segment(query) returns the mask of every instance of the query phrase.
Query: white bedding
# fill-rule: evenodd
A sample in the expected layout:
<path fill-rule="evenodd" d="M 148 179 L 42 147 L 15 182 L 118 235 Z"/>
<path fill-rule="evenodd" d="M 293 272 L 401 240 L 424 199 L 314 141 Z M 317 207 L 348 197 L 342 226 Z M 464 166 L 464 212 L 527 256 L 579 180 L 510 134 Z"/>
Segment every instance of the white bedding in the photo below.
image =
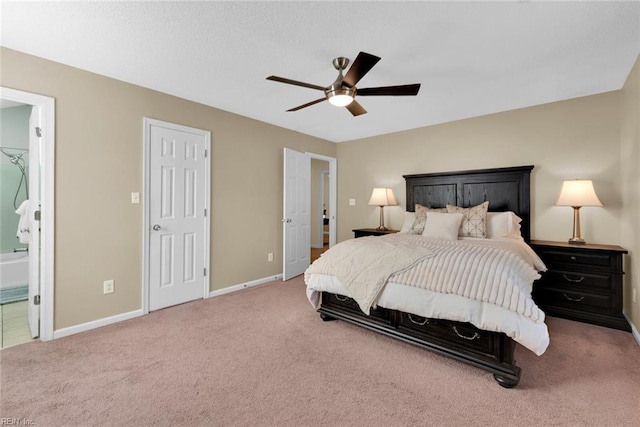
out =
<path fill-rule="evenodd" d="M 527 305 L 533 304 L 533 317 L 530 310 L 524 313 L 510 310 L 501 305 L 487 302 L 480 299 L 470 299 L 454 293 L 445 293 L 400 283 L 393 280 L 412 273 L 408 272 L 392 276 L 377 298 L 377 305 L 390 309 L 394 309 L 426 317 L 445 319 L 470 323 L 483 330 L 502 332 L 538 355 L 544 353 L 549 343 L 548 331 L 544 322 L 544 314 L 538 311 L 530 296 L 532 282 L 522 285 Z M 463 239 L 461 245 L 494 247 L 505 249 L 521 259 L 538 272 L 546 269 L 543 263 L 526 243 L 512 239 Z M 351 293 L 343 283 L 334 276 L 327 274 L 306 274 L 307 292 L 308 299 L 316 309 L 320 307 L 320 292 L 325 291 L 351 297 Z M 436 248 L 440 242 L 429 242 Z"/>

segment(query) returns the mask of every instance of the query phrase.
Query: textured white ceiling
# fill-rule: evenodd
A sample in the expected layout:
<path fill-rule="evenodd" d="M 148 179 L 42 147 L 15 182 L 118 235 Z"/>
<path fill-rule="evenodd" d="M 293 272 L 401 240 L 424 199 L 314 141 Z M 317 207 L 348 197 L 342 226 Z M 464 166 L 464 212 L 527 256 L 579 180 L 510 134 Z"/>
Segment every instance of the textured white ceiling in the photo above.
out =
<path fill-rule="evenodd" d="M 640 52 L 640 2 L 542 2 L 532 1 L 478 2 L 3 2 L 0 45 L 184 98 L 331 141 L 340 142 L 620 89 Z M 355 118 L 345 109 L 324 102 L 293 113 L 285 110 L 323 96 L 319 91 L 264 80 L 272 74 L 323 86 L 331 85 L 337 74 L 331 63 L 334 57 L 345 56 L 353 60 L 361 50 L 383 58 L 358 84 L 358 88 L 416 83 L 423 84 L 417 97 L 361 97 L 357 100 L 369 113 Z"/>

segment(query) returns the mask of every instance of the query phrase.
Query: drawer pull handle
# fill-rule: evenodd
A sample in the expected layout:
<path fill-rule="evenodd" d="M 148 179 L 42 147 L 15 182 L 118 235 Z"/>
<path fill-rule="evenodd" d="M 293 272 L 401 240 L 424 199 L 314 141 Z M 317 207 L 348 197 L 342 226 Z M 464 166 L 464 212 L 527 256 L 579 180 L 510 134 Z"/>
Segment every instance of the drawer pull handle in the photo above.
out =
<path fill-rule="evenodd" d="M 582 276 L 578 279 L 573 279 L 569 277 L 565 274 L 563 274 L 563 276 L 567 281 L 575 283 L 579 283 L 583 281 L 584 280 L 584 276 Z"/>
<path fill-rule="evenodd" d="M 578 298 L 572 298 L 566 295 L 568 294 L 564 293 L 563 292 L 563 296 L 568 300 L 574 302 L 579 302 L 583 300 L 584 298 L 584 296 L 582 296 Z"/>
<path fill-rule="evenodd" d="M 345 302 L 349 300 L 351 298 L 344 296 L 346 297 L 341 297 L 340 295 L 334 294 L 336 298 L 337 299 L 342 302 Z"/>
<path fill-rule="evenodd" d="M 429 318 L 425 318 L 423 322 L 418 321 L 414 320 L 411 314 L 409 313 L 407 313 L 409 320 L 413 323 L 417 325 L 423 326 L 424 325 L 429 324 Z"/>
<path fill-rule="evenodd" d="M 453 329 L 456 334 L 461 338 L 467 340 L 472 340 L 479 339 L 480 337 L 480 335 L 476 332 L 474 332 L 473 336 L 470 337 L 468 336 L 463 335 L 459 333 L 456 326 L 453 326 Z"/>
<path fill-rule="evenodd" d="M 570 259 L 574 261 L 578 259 L 574 256 L 569 257 L 572 258 Z"/>

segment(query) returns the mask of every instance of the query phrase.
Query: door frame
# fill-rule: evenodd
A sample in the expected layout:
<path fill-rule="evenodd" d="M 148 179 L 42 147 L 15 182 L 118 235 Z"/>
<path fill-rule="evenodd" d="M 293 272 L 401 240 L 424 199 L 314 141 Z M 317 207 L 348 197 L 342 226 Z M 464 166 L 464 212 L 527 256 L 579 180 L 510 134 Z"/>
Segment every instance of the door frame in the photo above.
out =
<path fill-rule="evenodd" d="M 337 158 L 327 156 L 308 152 L 304 153 L 311 158 L 328 162 L 329 164 L 329 201 L 330 205 L 329 214 L 329 247 L 334 246 L 337 242 L 337 224 L 336 226 L 337 218 Z"/>
<path fill-rule="evenodd" d="M 330 173 L 328 169 L 319 171 L 318 180 L 319 191 L 317 195 L 318 210 L 317 214 L 319 219 L 315 232 L 318 235 L 314 236 L 319 240 L 319 244 L 311 245 L 313 249 L 314 248 L 324 248 L 324 226 L 323 215 L 324 211 L 323 207 L 325 186 L 324 181 L 326 176 L 330 176 Z M 330 204 L 330 198 L 329 201 Z"/>
<path fill-rule="evenodd" d="M 144 206 L 143 213 L 143 279 L 142 302 L 143 315 L 149 313 L 149 287 L 150 226 L 150 174 L 151 138 L 150 125 L 158 125 L 176 130 L 198 134 L 205 137 L 205 150 L 207 161 L 205 161 L 204 206 L 206 213 L 204 231 L 204 267 L 207 273 L 204 281 L 203 292 L 203 299 L 210 298 L 210 279 L 211 275 L 210 264 L 210 242 L 211 218 L 212 214 L 210 205 L 211 183 L 211 132 L 160 120 L 144 117 L 143 122 L 144 158 L 143 171 L 144 187 L 143 202 Z"/>
<path fill-rule="evenodd" d="M 329 163 L 329 193 L 330 206 L 329 215 L 330 219 L 329 236 L 329 247 L 334 246 L 337 242 L 337 158 L 327 156 L 309 152 L 303 153 L 309 160 L 314 159 L 325 161 Z M 287 240 L 284 235 L 284 230 L 287 226 L 284 223 L 287 212 L 284 200 L 286 197 L 286 172 L 283 168 L 283 196 L 283 251 L 282 255 L 283 263 L 283 270 L 282 272 L 283 280 L 285 280 L 285 271 L 287 246 Z M 311 185 L 311 169 L 310 167 L 307 178 L 309 183 L 309 193 Z M 311 227 L 309 229 L 309 240 L 313 231 Z M 287 147 L 285 147 L 285 157 Z M 292 149 L 292 151 L 297 151 Z"/>
<path fill-rule="evenodd" d="M 0 98 L 29 105 L 34 108 L 38 115 L 39 126 L 42 130 L 42 136 L 40 140 L 40 155 L 41 163 L 39 180 L 40 184 L 40 210 L 41 214 L 40 228 L 41 232 L 40 237 L 40 337 L 40 341 L 48 341 L 54 339 L 54 236 L 55 164 L 55 99 L 50 97 L 0 86 Z"/>

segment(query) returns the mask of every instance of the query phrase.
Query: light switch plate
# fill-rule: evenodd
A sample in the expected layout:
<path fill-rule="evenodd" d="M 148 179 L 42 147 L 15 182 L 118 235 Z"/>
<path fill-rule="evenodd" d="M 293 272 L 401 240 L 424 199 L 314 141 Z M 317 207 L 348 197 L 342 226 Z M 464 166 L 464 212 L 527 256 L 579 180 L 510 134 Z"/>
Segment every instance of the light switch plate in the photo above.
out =
<path fill-rule="evenodd" d="M 131 195 L 131 203 L 134 204 L 139 204 L 140 202 L 140 196 L 139 192 L 132 192 Z"/>
<path fill-rule="evenodd" d="M 350 198 L 349 201 L 349 206 L 355 206 L 356 204 L 356 199 L 352 198 Z"/>

